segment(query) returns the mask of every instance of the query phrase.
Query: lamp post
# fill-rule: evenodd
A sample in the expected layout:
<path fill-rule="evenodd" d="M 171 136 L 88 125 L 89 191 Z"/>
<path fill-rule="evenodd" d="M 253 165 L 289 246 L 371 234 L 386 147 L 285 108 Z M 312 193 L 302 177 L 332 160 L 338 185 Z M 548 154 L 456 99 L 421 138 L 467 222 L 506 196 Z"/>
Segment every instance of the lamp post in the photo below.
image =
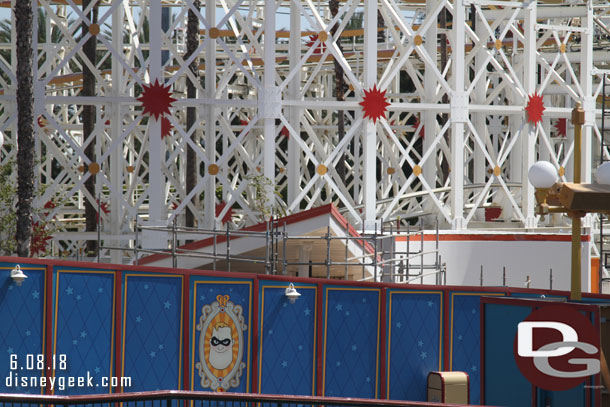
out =
<path fill-rule="evenodd" d="M 597 175 L 597 184 L 581 184 L 581 145 L 582 127 L 584 123 L 584 111 L 578 102 L 572 112 L 572 122 L 574 126 L 574 183 L 568 183 L 556 182 L 558 178 L 556 168 L 549 162 L 536 162 L 530 169 L 528 175 L 529 180 L 536 189 L 537 213 L 543 217 L 548 213 L 566 213 L 572 220 L 571 273 L 571 300 L 581 300 L 582 296 L 581 279 L 581 218 L 588 213 L 595 212 L 610 213 L 610 186 L 604 184 L 610 184 L 610 164 L 606 163 L 598 168 Z"/>
<path fill-rule="evenodd" d="M 572 219 L 572 236 L 571 259 L 571 289 L 570 300 L 581 300 L 582 296 L 581 281 L 581 218 L 585 213 L 572 211 L 567 213 Z M 580 102 L 577 102 L 572 112 L 572 122 L 574 126 L 574 184 L 581 184 L 581 153 L 582 125 L 584 124 L 585 114 Z"/>

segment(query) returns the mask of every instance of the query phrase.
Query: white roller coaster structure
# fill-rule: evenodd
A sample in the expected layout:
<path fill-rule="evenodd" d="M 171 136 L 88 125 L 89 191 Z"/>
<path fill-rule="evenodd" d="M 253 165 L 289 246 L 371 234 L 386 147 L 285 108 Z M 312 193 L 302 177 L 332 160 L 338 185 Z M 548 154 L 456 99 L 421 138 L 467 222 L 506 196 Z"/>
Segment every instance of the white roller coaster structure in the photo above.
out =
<path fill-rule="evenodd" d="M 54 236 L 54 255 L 73 257 L 96 232 L 84 232 L 84 202 L 102 206 L 101 235 L 106 245 L 130 246 L 137 216 L 151 226 L 169 226 L 175 217 L 182 225 L 188 208 L 201 228 L 214 228 L 228 220 L 235 229 L 258 221 L 261 215 L 253 183 L 266 177 L 267 204 L 289 214 L 333 201 L 352 223 L 371 228 L 380 220 L 438 217 L 445 228 L 462 229 L 484 225 L 484 207 L 501 206 L 500 225 L 533 229 L 559 220 L 540 222 L 535 213 L 534 191 L 526 176 L 529 165 L 542 158 L 555 164 L 563 180 L 571 179 L 572 140 L 569 119 L 574 104 L 579 101 L 585 108 L 583 182 L 589 182 L 600 159 L 602 78 L 608 61 L 610 3 L 591 1 L 426 0 L 340 0 L 337 13 L 331 13 L 327 0 L 202 0 L 200 6 L 194 0 L 135 0 L 91 1 L 84 11 L 80 0 L 32 0 L 39 10 L 35 36 L 35 102 L 39 184 L 47 186 L 34 204 L 42 208 L 50 199 L 57 203 L 46 216 L 59 219 L 67 228 Z M 15 58 L 13 37 L 0 54 L 1 128 L 6 138 L 2 150 L 2 163 L 15 159 L 16 148 Z M 144 86 L 160 80 L 177 100 L 170 105 L 163 128 L 162 121 L 144 113 L 139 99 Z M 364 116 L 360 101 L 373 86 L 385 91 L 389 106 L 385 116 L 375 122 Z M 197 51 L 185 58 L 188 11 L 197 17 L 200 33 Z M 535 94 L 542 96 L 545 109 L 540 122 L 529 122 L 525 107 Z M 186 190 L 187 146 L 196 153 L 196 186 Z M 82 106 L 95 106 L 96 121 L 91 135 L 83 137 Z M 95 96 L 82 96 L 83 67 L 86 63 L 95 80 Z M 336 98 L 335 60 L 342 69 L 346 86 L 345 101 Z M 95 62 L 89 63 L 82 46 L 93 36 L 98 50 Z M 167 237 L 151 234 L 145 244 L 151 247 L 167 247 Z M 131 261 L 127 252 L 114 251 L 103 255 L 114 262 Z M 196 124 L 187 128 L 187 107 L 196 108 Z M 338 112 L 345 114 L 345 135 L 338 134 Z M 196 97 L 187 96 L 187 78 L 195 81 Z M 195 78 L 188 67 L 193 61 L 199 65 L 200 78 Z M 84 182 L 94 176 L 95 194 L 89 193 Z M 84 151 L 89 144 L 95 148 L 95 163 Z M 92 7 L 100 6 L 96 22 L 90 20 Z"/>

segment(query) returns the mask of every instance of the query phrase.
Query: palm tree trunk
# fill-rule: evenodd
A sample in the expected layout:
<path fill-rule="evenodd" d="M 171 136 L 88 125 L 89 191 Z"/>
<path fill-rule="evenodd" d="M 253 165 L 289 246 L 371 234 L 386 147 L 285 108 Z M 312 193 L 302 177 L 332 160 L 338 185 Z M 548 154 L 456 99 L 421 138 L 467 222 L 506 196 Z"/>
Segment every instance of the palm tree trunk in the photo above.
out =
<path fill-rule="evenodd" d="M 17 95 L 18 126 L 17 130 L 18 140 L 17 163 L 18 189 L 16 236 L 17 244 L 17 255 L 21 257 L 29 257 L 30 242 L 32 231 L 32 203 L 34 187 L 34 147 L 33 106 L 34 102 L 33 93 L 33 62 L 32 35 L 33 13 L 31 1 L 16 1 L 15 6 L 17 71 Z"/>
<path fill-rule="evenodd" d="M 187 31 L 187 51 L 185 57 L 186 60 L 195 52 L 199 45 L 199 21 L 197 16 L 190 8 L 188 12 Z M 196 187 L 198 176 L 197 154 L 191 146 L 187 144 L 186 181 L 186 196 Z M 187 107 L 186 127 L 190 131 L 196 123 L 196 107 Z M 197 89 L 194 83 L 188 77 L 187 82 L 187 98 L 192 99 L 197 98 Z M 186 209 L 186 227 L 196 227 L 195 215 L 188 206 Z M 195 79 L 199 78 L 199 70 L 198 66 L 199 58 L 195 58 L 189 68 Z M 194 144 L 198 145 L 199 139 L 197 130 L 192 130 L 191 137 Z M 192 202 L 195 207 L 198 207 L 199 200 L 198 197 L 193 197 Z M 194 7 L 200 10 L 200 4 L 199 0 L 193 2 Z"/>
<path fill-rule="evenodd" d="M 345 95 L 346 85 L 343 77 L 344 73 L 343 69 L 336 57 L 334 60 L 335 76 L 335 83 L 336 101 L 345 101 Z M 338 120 L 338 143 L 344 138 L 345 133 L 344 110 L 337 110 Z M 341 180 L 346 178 L 346 172 L 345 155 L 342 154 L 336 166 L 337 173 Z M 329 8 L 333 19 L 337 15 L 339 7 L 339 0 L 329 0 Z M 337 22 L 331 29 L 331 34 L 336 41 L 338 48 L 342 53 L 342 47 L 340 41 L 336 36 L 337 30 L 339 25 Z"/>
<path fill-rule="evenodd" d="M 92 163 L 96 161 L 95 148 L 96 144 L 94 131 L 96 119 L 96 107 L 93 105 L 84 105 L 82 110 L 83 138 L 84 143 L 88 143 L 85 148 L 84 152 L 87 157 Z M 85 212 L 86 232 L 96 231 L 97 227 L 97 205 L 85 198 Z M 84 96 L 94 96 L 96 85 L 95 77 L 93 73 L 86 64 L 83 63 L 83 84 L 81 94 Z M 89 61 L 95 66 L 96 62 L 97 41 L 95 36 L 91 36 L 83 46 L 83 52 Z M 98 3 L 92 7 L 90 12 L 86 12 L 92 0 L 83 0 L 82 5 L 83 11 L 88 17 L 92 23 L 97 23 L 98 11 Z M 85 182 L 85 188 L 92 197 L 96 198 L 95 185 L 95 175 L 91 173 L 89 177 Z M 97 241 L 93 240 L 88 240 L 86 250 L 88 256 L 94 256 L 97 252 Z M 89 25 L 83 22 L 81 26 L 83 36 L 89 32 Z"/>

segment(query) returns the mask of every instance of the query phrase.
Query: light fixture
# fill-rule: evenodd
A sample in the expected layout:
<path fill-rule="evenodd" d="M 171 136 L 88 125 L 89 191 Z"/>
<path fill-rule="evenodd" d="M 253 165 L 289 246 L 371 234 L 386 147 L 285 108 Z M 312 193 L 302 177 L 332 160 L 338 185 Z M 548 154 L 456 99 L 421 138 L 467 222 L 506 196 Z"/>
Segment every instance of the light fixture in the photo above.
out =
<path fill-rule="evenodd" d="M 556 168 L 550 162 L 546 161 L 538 161 L 531 166 L 528 172 L 528 178 L 531 184 L 537 189 L 542 188 L 550 188 L 554 185 L 558 178 L 558 174 Z"/>
<path fill-rule="evenodd" d="M 13 279 L 17 286 L 21 286 L 23 281 L 28 277 L 24 274 L 20 267 L 21 266 L 17 264 L 15 268 L 11 271 L 10 277 Z"/>
<path fill-rule="evenodd" d="M 597 181 L 600 184 L 606 184 L 606 185 L 610 184 L 610 162 L 605 162 L 598 167 L 596 171 L 596 175 Z"/>
<path fill-rule="evenodd" d="M 295 303 L 295 302 L 301 295 L 295 288 L 292 282 L 286 289 L 285 291 L 285 295 L 289 300 L 291 304 Z"/>

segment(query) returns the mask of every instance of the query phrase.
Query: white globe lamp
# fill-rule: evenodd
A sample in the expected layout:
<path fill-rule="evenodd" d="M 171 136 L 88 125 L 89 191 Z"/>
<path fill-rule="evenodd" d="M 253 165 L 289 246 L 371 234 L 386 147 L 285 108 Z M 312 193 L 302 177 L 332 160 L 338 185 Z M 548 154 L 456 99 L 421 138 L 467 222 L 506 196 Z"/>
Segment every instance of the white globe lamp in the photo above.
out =
<path fill-rule="evenodd" d="M 552 187 L 558 179 L 558 174 L 556 168 L 550 162 L 544 161 L 538 161 L 531 166 L 528 172 L 528 178 L 531 184 L 536 188 L 542 188 L 546 189 Z"/>
<path fill-rule="evenodd" d="M 597 168 L 596 173 L 596 175 L 597 183 L 602 184 L 610 185 L 610 162 L 605 162 Z"/>

